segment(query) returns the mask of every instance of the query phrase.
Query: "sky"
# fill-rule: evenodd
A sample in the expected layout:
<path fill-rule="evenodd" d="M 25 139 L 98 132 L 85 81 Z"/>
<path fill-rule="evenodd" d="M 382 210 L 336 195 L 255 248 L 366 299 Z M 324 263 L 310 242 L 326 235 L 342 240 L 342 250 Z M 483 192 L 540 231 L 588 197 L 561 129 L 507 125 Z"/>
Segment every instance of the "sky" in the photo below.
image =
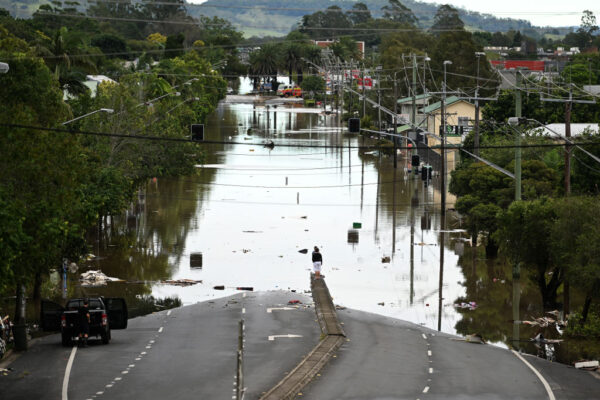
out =
<path fill-rule="evenodd" d="M 475 11 L 492 14 L 498 17 L 502 17 L 529 20 L 533 25 L 540 26 L 579 26 L 583 10 L 591 10 L 600 20 L 600 1 L 596 0 L 572 0 L 568 1 L 560 0 L 532 0 L 528 1 L 518 0 L 486 1 L 478 0 L 440 0 L 436 1 L 426 0 L 419 0 L 428 3 L 449 4 L 456 7 L 461 7 L 471 11 Z"/>

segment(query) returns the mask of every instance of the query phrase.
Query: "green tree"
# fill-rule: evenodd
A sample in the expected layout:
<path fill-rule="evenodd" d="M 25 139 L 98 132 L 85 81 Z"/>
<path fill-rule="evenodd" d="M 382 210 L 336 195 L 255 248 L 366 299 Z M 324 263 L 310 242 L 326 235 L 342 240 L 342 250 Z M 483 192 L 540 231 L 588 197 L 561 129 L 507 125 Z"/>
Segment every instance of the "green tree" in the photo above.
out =
<path fill-rule="evenodd" d="M 509 257 L 512 263 L 521 265 L 522 270 L 526 272 L 530 279 L 537 284 L 541 294 L 544 309 L 549 310 L 557 308 L 556 297 L 557 291 L 564 278 L 564 269 L 561 265 L 556 263 L 552 256 L 552 242 L 548 240 L 551 236 L 553 227 L 557 219 L 556 208 L 552 200 L 545 198 L 531 201 L 518 201 L 511 204 L 507 210 L 499 214 L 498 221 L 499 228 L 494 235 L 500 246 L 500 250 Z"/>
<path fill-rule="evenodd" d="M 361 2 L 358 2 L 353 5 L 351 10 L 347 12 L 348 19 L 355 25 L 369 21 L 372 17 L 367 5 Z"/>
<path fill-rule="evenodd" d="M 447 4 L 439 7 L 434 18 L 434 21 L 431 30 L 434 34 L 439 35 L 443 32 L 450 32 L 459 30 L 460 31 L 464 29 L 464 24 L 459 15 L 458 10 Z"/>
<path fill-rule="evenodd" d="M 418 23 L 418 20 L 411 10 L 407 7 L 402 4 L 399 0 L 388 0 L 389 4 L 382 7 L 383 12 L 384 10 L 383 18 L 387 19 L 407 25 L 414 26 Z"/>

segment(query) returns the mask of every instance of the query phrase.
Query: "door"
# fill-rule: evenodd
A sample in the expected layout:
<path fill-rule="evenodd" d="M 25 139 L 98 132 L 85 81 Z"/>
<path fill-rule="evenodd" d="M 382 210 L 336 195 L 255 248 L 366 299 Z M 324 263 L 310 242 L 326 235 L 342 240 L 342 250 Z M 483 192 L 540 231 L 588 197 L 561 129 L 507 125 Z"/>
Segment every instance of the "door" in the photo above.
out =
<path fill-rule="evenodd" d="M 61 331 L 61 316 L 64 310 L 64 308 L 59 304 L 46 300 L 42 300 L 41 305 L 40 320 L 40 324 L 43 331 Z"/>
<path fill-rule="evenodd" d="M 107 312 L 109 321 L 109 325 L 111 329 L 127 329 L 128 315 L 127 306 L 124 298 L 103 298 L 106 308 Z"/>

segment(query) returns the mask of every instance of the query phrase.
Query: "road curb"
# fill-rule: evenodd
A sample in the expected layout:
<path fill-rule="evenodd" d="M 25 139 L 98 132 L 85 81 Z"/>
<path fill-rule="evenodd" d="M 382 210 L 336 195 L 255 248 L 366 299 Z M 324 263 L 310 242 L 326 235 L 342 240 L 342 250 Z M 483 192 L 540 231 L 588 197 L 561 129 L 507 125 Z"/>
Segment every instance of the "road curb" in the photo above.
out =
<path fill-rule="evenodd" d="M 311 286 L 313 299 L 315 303 L 315 309 L 321 330 L 325 336 L 311 352 L 284 378 L 271 389 L 258 399 L 261 400 L 285 400 L 294 399 L 299 392 L 313 379 L 332 357 L 336 350 L 342 345 L 345 340 L 345 334 L 338 320 L 334 305 L 328 289 L 325 283 L 324 279 L 315 280 L 311 274 Z"/>

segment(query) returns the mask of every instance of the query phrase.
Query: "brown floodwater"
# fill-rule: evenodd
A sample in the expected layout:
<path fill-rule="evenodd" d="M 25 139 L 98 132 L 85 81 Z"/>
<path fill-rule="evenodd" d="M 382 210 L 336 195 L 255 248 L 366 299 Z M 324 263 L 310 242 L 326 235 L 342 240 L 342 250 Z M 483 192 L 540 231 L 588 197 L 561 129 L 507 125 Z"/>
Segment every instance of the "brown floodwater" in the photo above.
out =
<path fill-rule="evenodd" d="M 587 356 L 598 356 L 599 348 L 573 341 L 550 347 L 529 342 L 539 331 L 520 324 L 516 339 L 512 321 L 542 317 L 541 296 L 524 277 L 520 283 L 519 317 L 514 319 L 511 266 L 499 262 L 481 259 L 471 250 L 457 214 L 449 210 L 442 225 L 438 178 L 427 184 L 411 170 L 405 153 L 399 155 L 396 169 L 392 157 L 358 146 L 374 144 L 375 139 L 349 134 L 337 126 L 337 116 L 295 107 L 270 107 L 268 116 L 264 105 L 222 103 L 205 124 L 205 140 L 219 143 L 200 143 L 207 156 L 193 176 L 153 179 L 141 188 L 137 200 L 125 215 L 110 217 L 99 236 L 90 243 L 94 258 L 80 266 L 78 273 L 69 273 L 69 295 L 125 296 L 133 310 L 144 296 L 180 298 L 185 305 L 233 294 L 239 286 L 248 286 L 258 290 L 282 290 L 308 291 L 312 248 L 318 245 L 323 255 L 323 273 L 336 304 L 405 320 L 433 329 L 460 335 L 478 333 L 489 342 L 506 347 L 512 346 L 558 361 L 569 362 Z M 81 287 L 76 278 L 86 269 L 101 269 L 106 275 L 126 281 L 97 288 Z M 191 279 L 203 282 L 185 287 L 162 283 L 169 279 Z M 548 338 L 560 337 L 557 331 L 545 328 L 543 334 Z M 474 307 L 459 308 L 457 304 L 473 302 Z M 225 290 L 213 290 L 216 285 L 225 286 Z M 272 140 L 274 148 L 262 145 Z M 453 199 L 449 194 L 449 209 Z"/>

